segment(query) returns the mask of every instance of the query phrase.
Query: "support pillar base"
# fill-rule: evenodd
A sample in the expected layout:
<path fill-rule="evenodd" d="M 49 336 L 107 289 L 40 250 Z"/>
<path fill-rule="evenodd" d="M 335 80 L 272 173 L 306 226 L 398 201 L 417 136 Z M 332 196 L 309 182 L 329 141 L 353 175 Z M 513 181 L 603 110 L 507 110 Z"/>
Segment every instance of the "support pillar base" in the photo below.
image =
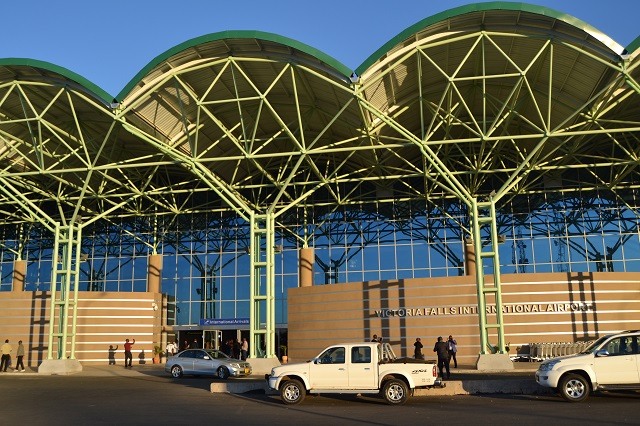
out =
<path fill-rule="evenodd" d="M 480 371 L 509 371 L 514 370 L 514 366 L 508 354 L 479 354 L 476 364 L 476 369 Z"/>
<path fill-rule="evenodd" d="M 52 359 L 48 360 L 44 360 L 39 366 L 38 369 L 38 373 L 44 374 L 57 375 L 67 375 L 81 372 L 83 368 L 80 362 L 76 359 Z"/>
<path fill-rule="evenodd" d="M 252 375 L 259 375 L 270 374 L 272 368 L 281 365 L 280 361 L 275 357 L 271 358 L 247 358 L 247 362 L 251 363 L 252 371 Z"/>

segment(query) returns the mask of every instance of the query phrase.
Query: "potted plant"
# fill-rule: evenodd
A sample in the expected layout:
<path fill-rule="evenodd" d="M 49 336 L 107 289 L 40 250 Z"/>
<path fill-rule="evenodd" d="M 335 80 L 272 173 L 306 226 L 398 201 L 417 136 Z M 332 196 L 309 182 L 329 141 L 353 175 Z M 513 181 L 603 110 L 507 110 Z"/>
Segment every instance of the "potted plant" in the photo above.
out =
<path fill-rule="evenodd" d="M 153 351 L 154 355 L 153 359 L 153 363 L 155 364 L 159 364 L 162 353 L 163 352 L 161 347 L 157 345 L 155 345 Z"/>
<path fill-rule="evenodd" d="M 285 345 L 280 345 L 280 349 L 282 361 L 282 363 L 288 363 L 287 348 L 287 346 Z"/>

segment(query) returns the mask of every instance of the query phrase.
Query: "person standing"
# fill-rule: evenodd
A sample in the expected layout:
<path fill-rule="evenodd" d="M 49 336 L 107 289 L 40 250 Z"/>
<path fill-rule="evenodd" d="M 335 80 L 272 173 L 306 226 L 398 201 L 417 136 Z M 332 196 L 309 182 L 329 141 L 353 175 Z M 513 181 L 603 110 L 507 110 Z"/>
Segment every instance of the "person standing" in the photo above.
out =
<path fill-rule="evenodd" d="M 166 357 L 168 358 L 175 355 L 176 351 L 176 346 L 175 342 L 169 342 L 166 347 Z"/>
<path fill-rule="evenodd" d="M 450 363 L 447 343 L 443 341 L 443 337 L 438 337 L 434 347 L 433 351 L 437 353 L 438 359 L 438 367 L 440 372 L 440 376 L 444 379 L 444 370 L 446 370 L 447 376 L 447 381 L 450 377 L 450 368 L 449 363 Z"/>
<path fill-rule="evenodd" d="M 421 340 L 418 336 L 414 344 L 415 349 L 414 350 L 414 358 L 417 359 L 424 359 L 424 357 L 422 353 L 423 343 L 422 345 Z"/>
<path fill-rule="evenodd" d="M 241 355 L 241 346 L 240 342 L 238 342 L 237 338 L 234 338 L 232 344 L 232 351 L 233 353 L 232 358 L 236 359 L 240 359 Z"/>
<path fill-rule="evenodd" d="M 16 354 L 17 361 L 16 363 L 16 367 L 15 371 L 18 372 L 24 372 L 25 370 L 23 362 L 23 358 L 25 354 L 25 349 L 21 340 L 18 342 L 18 346 Z"/>
<path fill-rule="evenodd" d="M 241 352 L 241 358 L 244 362 L 247 358 L 248 354 L 248 342 L 246 337 L 243 337 L 242 339 Z"/>
<path fill-rule="evenodd" d="M 376 342 L 376 343 L 378 342 L 378 338 L 377 334 L 374 334 L 371 340 L 371 342 Z"/>
<path fill-rule="evenodd" d="M 457 368 L 457 362 L 456 355 L 457 349 L 456 344 L 457 346 L 457 341 L 450 335 L 447 342 L 448 347 L 448 351 L 450 359 L 453 359 L 454 363 L 454 368 Z"/>
<path fill-rule="evenodd" d="M 127 338 L 124 345 L 125 361 L 125 367 L 132 367 L 132 352 L 131 350 L 134 343 L 135 345 L 135 340 L 134 338 L 132 343 Z"/>
<path fill-rule="evenodd" d="M 9 339 L 6 339 L 4 344 L 0 347 L 0 350 L 2 354 L 0 362 L 0 371 L 7 372 L 7 369 L 11 361 L 11 355 L 12 347 L 9 343 Z"/>

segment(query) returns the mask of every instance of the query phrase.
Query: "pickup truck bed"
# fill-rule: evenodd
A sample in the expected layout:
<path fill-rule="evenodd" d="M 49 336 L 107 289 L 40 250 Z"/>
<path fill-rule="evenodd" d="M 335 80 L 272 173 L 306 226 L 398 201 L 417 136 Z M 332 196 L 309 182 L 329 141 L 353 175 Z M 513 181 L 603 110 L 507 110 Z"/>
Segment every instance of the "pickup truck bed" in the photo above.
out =
<path fill-rule="evenodd" d="M 403 357 L 401 358 L 391 359 L 387 358 L 380 361 L 381 364 L 388 364 L 386 363 L 397 364 L 437 364 L 437 360 L 430 360 L 418 359 L 407 357 Z"/>

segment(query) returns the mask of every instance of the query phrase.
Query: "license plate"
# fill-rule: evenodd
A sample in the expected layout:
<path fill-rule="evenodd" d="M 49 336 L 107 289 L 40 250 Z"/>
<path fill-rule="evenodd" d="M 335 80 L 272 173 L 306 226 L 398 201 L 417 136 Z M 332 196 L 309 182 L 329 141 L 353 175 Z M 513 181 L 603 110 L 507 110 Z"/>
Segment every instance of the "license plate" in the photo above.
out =
<path fill-rule="evenodd" d="M 245 374 L 249 374 L 249 368 L 245 368 L 244 370 Z"/>

